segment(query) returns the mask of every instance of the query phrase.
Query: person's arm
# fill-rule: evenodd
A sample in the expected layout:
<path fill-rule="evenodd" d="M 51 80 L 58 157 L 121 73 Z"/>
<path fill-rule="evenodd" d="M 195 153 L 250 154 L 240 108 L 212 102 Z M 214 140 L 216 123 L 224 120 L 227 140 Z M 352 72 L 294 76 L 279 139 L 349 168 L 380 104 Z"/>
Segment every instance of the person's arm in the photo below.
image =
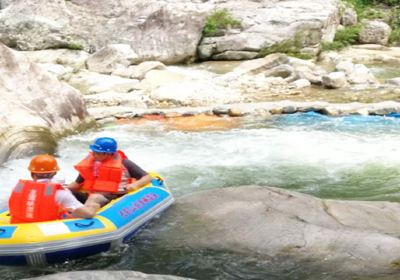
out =
<path fill-rule="evenodd" d="M 139 189 L 144 186 L 151 182 L 153 178 L 145 171 L 136 164 L 130 160 L 126 159 L 122 162 L 127 170 L 128 170 L 130 177 L 136 179 L 136 181 L 132 183 L 127 185 L 126 188 L 127 192 L 128 192 Z"/>
<path fill-rule="evenodd" d="M 139 189 L 144 186 L 151 182 L 153 178 L 148 174 L 138 180 L 130 184 L 128 184 L 126 188 L 128 192 Z"/>
<path fill-rule="evenodd" d="M 73 183 L 72 181 L 71 183 L 67 185 L 67 188 L 71 190 L 71 191 L 75 191 L 80 189 L 81 186 L 84 181 L 84 179 L 80 174 Z"/>

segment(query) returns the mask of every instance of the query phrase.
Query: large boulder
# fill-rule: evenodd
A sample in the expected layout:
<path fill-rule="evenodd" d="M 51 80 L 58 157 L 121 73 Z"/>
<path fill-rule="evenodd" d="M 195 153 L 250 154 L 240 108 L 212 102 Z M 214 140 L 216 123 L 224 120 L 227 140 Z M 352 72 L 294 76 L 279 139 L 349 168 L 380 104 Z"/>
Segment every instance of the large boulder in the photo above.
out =
<path fill-rule="evenodd" d="M 371 276 L 399 272 L 400 252 L 400 204 L 387 202 L 366 202 L 326 200 L 295 192 L 276 188 L 255 186 L 244 186 L 210 190 L 187 195 L 179 199 L 170 210 L 165 218 L 174 222 L 165 221 L 154 226 L 153 230 L 157 231 L 158 241 L 165 242 L 170 246 L 181 246 L 185 248 L 219 250 L 238 253 L 251 256 L 257 253 L 257 259 L 279 262 L 283 259 L 296 264 L 305 271 L 311 267 L 320 267 L 328 275 L 334 272 L 336 276 L 343 275 L 336 279 L 349 279 L 351 275 Z"/>
<path fill-rule="evenodd" d="M 265 0 L 259 1 L 246 0 L 234 1 L 213 1 L 185 0 L 169 1 L 147 0 L 124 1 L 56 0 L 16 0 L 8 3 L 6 8 L 0 11 L 0 40 L 9 46 L 24 50 L 33 50 L 55 48 L 83 49 L 92 53 L 110 44 L 128 44 L 132 49 L 138 62 L 153 60 L 169 64 L 191 61 L 198 55 L 203 59 L 220 59 L 233 60 L 255 58 L 261 49 L 296 37 L 301 39 L 301 45 L 314 47 L 322 41 L 332 41 L 339 22 L 338 8 L 335 0 L 269 1 Z M 214 12 L 226 8 L 241 24 L 240 29 L 232 29 L 221 36 L 204 38 L 197 51 L 197 47 L 203 36 L 202 31 L 208 16 Z"/>
<path fill-rule="evenodd" d="M 228 28 L 224 34 L 217 34 L 212 37 L 204 37 L 199 46 L 199 57 L 204 60 L 210 59 L 221 60 L 219 59 L 234 60 L 239 59 L 238 53 L 245 51 L 248 53 L 242 58 L 247 59 L 252 57 L 251 53 L 258 54 L 261 49 L 270 47 L 275 44 L 296 39 L 300 40 L 294 45 L 303 45 L 299 47 L 314 46 L 323 41 L 332 41 L 339 23 L 339 15 L 336 1 L 319 0 L 315 1 L 310 0 L 292 1 L 242 1 L 219 1 L 215 8 L 217 10 L 227 9 L 234 18 L 240 22 L 240 32 L 236 29 L 232 30 Z"/>
<path fill-rule="evenodd" d="M 76 271 L 74 272 L 68 272 L 60 273 L 32 278 L 28 279 L 43 280 L 85 280 L 89 279 L 104 280 L 179 280 L 192 279 L 175 276 L 154 274 L 147 274 L 139 272 L 133 271 Z"/>
<path fill-rule="evenodd" d="M 176 63 L 193 59 L 196 54 L 196 47 L 201 38 L 202 31 L 206 15 L 205 10 L 212 7 L 206 3 L 200 5 L 183 0 L 171 2 L 154 0 L 114 1 L 100 0 L 96 1 L 84 0 L 72 0 L 68 1 L 60 0 L 14 0 L 7 8 L 0 11 L 0 40 L 9 46 L 24 50 L 33 50 L 64 47 L 74 49 L 83 49 L 90 52 L 94 52 L 109 44 L 129 44 L 137 55 L 139 61 L 154 60 L 170 63 Z"/>
<path fill-rule="evenodd" d="M 372 44 L 377 44 L 386 45 L 388 42 L 391 31 L 392 31 L 390 26 L 384 22 L 383 21 L 375 20 L 367 20 L 362 23 L 362 27 L 360 31 L 359 38 L 359 42 L 361 43 Z"/>
<path fill-rule="evenodd" d="M 51 75 L 45 70 L 33 63 L 21 53 L 12 50 L 0 43 L 0 94 L 2 101 L 0 105 L 0 163 L 10 158 L 41 152 L 54 153 L 57 138 L 90 124 L 90 120 L 83 100 L 78 91 L 65 83 L 59 81 L 55 75 Z"/>

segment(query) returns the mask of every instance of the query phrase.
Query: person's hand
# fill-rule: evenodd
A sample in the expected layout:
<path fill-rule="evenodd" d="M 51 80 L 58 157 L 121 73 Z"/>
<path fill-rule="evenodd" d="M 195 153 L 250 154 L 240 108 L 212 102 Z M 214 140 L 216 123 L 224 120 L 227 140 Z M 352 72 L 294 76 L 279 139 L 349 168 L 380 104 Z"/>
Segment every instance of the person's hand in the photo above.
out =
<path fill-rule="evenodd" d="M 126 187 L 126 191 L 129 192 L 130 192 L 140 189 L 140 186 L 138 186 L 135 184 L 128 184 Z"/>

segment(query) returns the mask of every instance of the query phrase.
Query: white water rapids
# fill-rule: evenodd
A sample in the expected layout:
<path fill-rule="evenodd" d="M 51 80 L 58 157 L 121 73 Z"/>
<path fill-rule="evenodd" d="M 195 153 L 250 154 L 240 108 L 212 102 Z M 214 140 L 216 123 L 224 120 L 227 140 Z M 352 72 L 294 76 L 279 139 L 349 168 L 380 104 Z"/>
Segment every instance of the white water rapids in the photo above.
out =
<path fill-rule="evenodd" d="M 68 182 L 74 180 L 77 174 L 73 167 L 88 151 L 88 146 L 95 137 L 107 136 L 116 138 L 121 149 L 134 161 L 146 170 L 154 170 L 166 177 L 169 186 L 177 196 L 187 193 L 204 189 L 240 185 L 254 184 L 274 186 L 295 189 L 324 197 L 382 199 L 386 196 L 395 201 L 400 187 L 400 119 L 376 117 L 357 117 L 353 119 L 293 115 L 271 120 L 246 121 L 240 127 L 230 130 L 216 131 L 185 132 L 173 130 L 166 130 L 162 123 L 154 122 L 139 126 L 131 125 L 118 125 L 106 127 L 100 130 L 65 138 L 59 144 L 57 156 L 61 169 L 57 177 Z M 28 166 L 29 158 L 8 161 L 0 170 L 0 175 L 2 179 L 1 202 L 5 202 L 11 190 L 18 178 L 29 178 Z"/>

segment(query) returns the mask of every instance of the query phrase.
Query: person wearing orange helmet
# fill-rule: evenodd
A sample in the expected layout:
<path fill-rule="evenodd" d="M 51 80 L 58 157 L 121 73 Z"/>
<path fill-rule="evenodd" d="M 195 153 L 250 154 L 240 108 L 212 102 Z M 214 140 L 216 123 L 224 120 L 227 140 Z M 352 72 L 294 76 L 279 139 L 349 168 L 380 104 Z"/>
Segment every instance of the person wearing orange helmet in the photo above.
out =
<path fill-rule="evenodd" d="M 149 174 L 129 159 L 122 151 L 117 149 L 117 143 L 115 139 L 108 137 L 102 137 L 96 139 L 89 147 L 91 151 L 84 159 L 75 166 L 79 174 L 75 181 L 69 184 L 69 188 L 74 191 L 74 194 L 79 200 L 84 201 L 88 193 L 100 193 L 105 195 L 108 199 L 112 199 L 126 193 L 140 188 L 151 182 L 152 178 Z"/>
<path fill-rule="evenodd" d="M 49 221 L 63 218 L 67 212 L 71 213 L 74 217 L 85 218 L 90 218 L 94 216 L 105 198 L 100 195 L 91 195 L 84 205 L 76 199 L 69 190 L 65 189 L 58 183 L 51 181 L 59 170 L 58 164 L 55 158 L 49 155 L 38 155 L 33 157 L 29 165 L 28 169 L 31 173 L 32 180 L 20 180 L 14 188 L 9 199 L 10 223 L 23 223 Z"/>

